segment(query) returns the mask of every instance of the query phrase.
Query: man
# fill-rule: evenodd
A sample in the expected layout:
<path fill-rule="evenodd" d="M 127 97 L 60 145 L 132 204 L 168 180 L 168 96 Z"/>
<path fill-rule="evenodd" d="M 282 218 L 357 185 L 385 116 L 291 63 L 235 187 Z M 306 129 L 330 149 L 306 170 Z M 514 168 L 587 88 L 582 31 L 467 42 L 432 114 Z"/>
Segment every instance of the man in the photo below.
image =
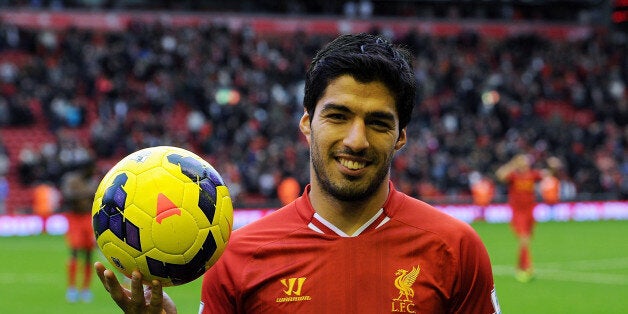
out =
<path fill-rule="evenodd" d="M 65 215 L 68 221 L 68 231 L 66 234 L 67 243 L 70 249 L 70 256 L 67 267 L 68 285 L 66 295 L 66 299 L 70 302 L 76 302 L 80 299 L 84 302 L 90 302 L 92 299 L 92 294 L 90 290 L 90 286 L 92 274 L 92 255 L 95 244 L 94 235 L 92 227 L 91 207 L 93 202 L 94 195 L 98 186 L 99 181 L 95 175 L 95 163 L 92 159 L 83 164 L 76 170 L 69 172 L 63 176 L 61 183 L 61 191 L 63 199 Z M 81 285 L 77 286 L 77 274 L 80 272 L 83 276 Z M 82 268 L 79 268 L 79 254 L 83 254 L 83 261 Z"/>
<path fill-rule="evenodd" d="M 518 241 L 519 250 L 517 266 L 515 277 L 519 282 L 527 282 L 531 280 L 533 276 L 532 258 L 530 248 L 530 243 L 535 223 L 533 212 L 536 202 L 536 183 L 543 178 L 541 171 L 532 169 L 530 157 L 525 154 L 518 154 L 508 162 L 497 169 L 496 174 L 497 179 L 508 185 L 508 202 L 512 211 L 511 227 Z"/>
<path fill-rule="evenodd" d="M 341 36 L 324 47 L 314 58 L 307 73 L 304 100 L 305 111 L 300 121 L 300 129 L 310 145 L 310 183 L 299 198 L 270 215 L 234 231 L 224 254 L 204 276 L 199 313 L 490 313 L 499 312 L 488 254 L 480 239 L 470 226 L 396 190 L 389 179 L 392 158 L 407 142 L 406 131 L 414 105 L 416 85 L 408 53 L 375 36 L 361 34 Z M 122 289 L 113 273 L 97 262 L 96 268 L 103 284 L 120 307 L 128 313 L 144 313 L 161 310 L 174 311 L 174 303 L 162 293 L 159 282 L 154 281 L 145 301 L 138 271 L 134 272 L 131 292 Z"/>

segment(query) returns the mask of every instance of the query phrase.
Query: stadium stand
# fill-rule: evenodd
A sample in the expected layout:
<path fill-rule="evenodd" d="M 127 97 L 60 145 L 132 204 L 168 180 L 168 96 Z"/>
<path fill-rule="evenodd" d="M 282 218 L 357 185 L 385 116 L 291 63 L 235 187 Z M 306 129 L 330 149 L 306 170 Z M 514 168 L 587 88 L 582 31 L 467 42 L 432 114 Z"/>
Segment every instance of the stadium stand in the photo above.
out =
<path fill-rule="evenodd" d="M 488 18 L 481 22 L 418 21 L 414 19 L 356 19 L 292 16 L 280 19 L 264 16 L 121 11 L 116 14 L 96 11 L 23 11 L 0 9 L 0 111 L 2 115 L 0 134 L 12 166 L 7 174 L 11 188 L 7 205 L 10 212 L 28 211 L 32 201 L 32 187 L 38 182 L 53 182 L 90 154 L 96 155 L 102 172 L 123 156 L 140 148 L 156 145 L 175 145 L 196 151 L 217 167 L 229 184 L 237 207 L 278 205 L 277 186 L 284 177 L 293 177 L 303 185 L 306 181 L 307 148 L 302 137 L 295 131 L 301 112 L 302 78 L 310 58 L 321 43 L 345 30 L 381 33 L 415 52 L 416 74 L 422 88 L 409 130 L 413 139 L 395 160 L 393 175 L 400 190 L 433 203 L 471 202 L 469 176 L 475 171 L 491 177 L 496 167 L 520 151 L 532 154 L 540 167 L 549 156 L 557 156 L 565 166 L 559 176 L 564 187 L 563 200 L 626 199 L 628 195 L 628 121 L 626 40 L 603 25 L 492 22 Z M 504 189 L 498 185 L 497 201 L 503 201 Z M 35 162 L 27 163 L 28 148 Z"/>

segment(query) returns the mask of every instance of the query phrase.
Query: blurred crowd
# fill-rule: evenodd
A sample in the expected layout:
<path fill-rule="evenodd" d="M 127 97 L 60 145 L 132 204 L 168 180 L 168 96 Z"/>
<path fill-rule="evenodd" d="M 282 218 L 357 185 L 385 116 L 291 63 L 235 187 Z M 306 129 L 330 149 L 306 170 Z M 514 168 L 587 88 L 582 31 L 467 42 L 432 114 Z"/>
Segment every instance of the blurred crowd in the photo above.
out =
<path fill-rule="evenodd" d="M 177 1 L 161 0 L 0 0 L 0 8 L 60 10 L 70 9 L 87 10 L 149 10 L 199 12 L 223 12 L 253 14 L 309 15 L 342 16 L 353 18 L 388 17 L 414 17 L 422 19 L 458 19 L 507 20 L 535 20 L 590 23 L 599 23 L 608 15 L 612 1 L 585 0 L 575 1 L 512 0 L 490 1 L 457 1 L 453 0 L 423 1 L 354 0 L 309 1 L 305 0 L 245 0 L 228 2 L 217 0 L 181 0 Z"/>
<path fill-rule="evenodd" d="M 21 63 L 0 62 L 0 127 L 23 125 L 33 127 L 33 107 L 44 112 L 46 127 L 58 140 L 41 147 L 26 147 L 19 160 L 23 185 L 44 180 L 54 182 L 65 171 L 93 156 L 102 160 L 116 160 L 137 149 L 158 145 L 173 145 L 188 148 L 207 158 L 222 174 L 239 206 L 255 197 L 267 204 L 276 203 L 279 185 L 288 179 L 298 182 L 302 188 L 307 181 L 308 147 L 297 127 L 302 112 L 303 76 L 315 51 L 331 38 L 316 34 L 296 33 L 290 36 L 262 36 L 245 27 L 236 30 L 220 25 L 175 28 L 162 24 L 132 23 L 124 33 L 105 33 L 73 28 L 62 32 L 22 29 L 0 23 L 0 53 L 18 52 L 29 57 Z M 455 202 L 469 199 L 471 178 L 479 176 L 494 178 L 495 169 L 518 153 L 526 153 L 534 158 L 536 167 L 544 168 L 549 157 L 559 158 L 563 200 L 600 198 L 628 199 L 628 104 L 626 86 L 628 75 L 626 41 L 617 41 L 602 31 L 585 40 L 556 42 L 532 34 L 503 39 L 485 38 L 481 34 L 465 33 L 450 38 L 416 32 L 399 34 L 373 29 L 412 50 L 420 89 L 412 122 L 408 127 L 409 143 L 396 157 L 392 173 L 398 189 L 430 202 Z M 83 128 L 89 131 L 87 145 L 63 132 L 67 128 Z"/>

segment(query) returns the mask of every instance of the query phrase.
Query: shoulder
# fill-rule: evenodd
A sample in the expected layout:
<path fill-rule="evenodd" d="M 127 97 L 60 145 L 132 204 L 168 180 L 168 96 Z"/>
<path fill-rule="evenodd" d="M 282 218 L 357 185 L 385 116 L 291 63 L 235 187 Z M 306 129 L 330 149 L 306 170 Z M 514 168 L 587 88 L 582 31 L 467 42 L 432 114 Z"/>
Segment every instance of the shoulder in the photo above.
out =
<path fill-rule="evenodd" d="M 403 224 L 406 228 L 398 228 L 397 233 L 402 232 L 413 239 L 429 243 L 429 247 L 438 250 L 442 250 L 448 265 L 462 274 L 467 273 L 471 268 L 482 272 L 482 277 L 492 280 L 490 261 L 488 252 L 480 236 L 471 225 L 448 214 L 426 203 L 398 192 L 397 201 L 390 204 L 392 214 L 391 219 L 397 222 L 396 226 Z"/>
<path fill-rule="evenodd" d="M 276 243 L 283 241 L 307 227 L 307 223 L 300 215 L 294 202 L 293 202 L 259 219 L 233 231 L 228 241 L 224 250 L 214 266 L 209 269 L 205 277 L 207 282 L 221 281 L 227 278 L 235 284 L 241 282 L 247 270 L 269 252 L 274 252 L 270 247 L 277 247 Z"/>
<path fill-rule="evenodd" d="M 389 201 L 385 210 L 391 219 L 403 224 L 410 228 L 414 229 L 418 232 L 427 232 L 447 242 L 457 242 L 466 239 L 479 239 L 474 229 L 467 223 L 450 215 L 443 211 L 427 203 L 407 195 L 396 190 L 391 196 L 391 200 Z"/>
<path fill-rule="evenodd" d="M 205 308 L 204 312 L 227 313 L 239 312 L 244 305 L 243 298 L 248 298 L 242 293 L 248 289 L 253 280 L 264 279 L 258 272 L 270 267 L 269 256 L 283 254 L 283 252 L 268 248 L 277 247 L 282 248 L 281 245 L 273 245 L 291 236 L 305 225 L 293 202 L 259 219 L 233 231 L 228 241 L 225 249 L 215 263 L 205 272 L 202 285 L 201 299 Z"/>
<path fill-rule="evenodd" d="M 256 250 L 265 245 L 279 240 L 288 236 L 297 230 L 307 227 L 307 221 L 300 215 L 294 202 L 293 202 L 259 219 L 233 231 L 227 247 L 227 251 L 232 251 L 239 254 L 251 254 Z"/>

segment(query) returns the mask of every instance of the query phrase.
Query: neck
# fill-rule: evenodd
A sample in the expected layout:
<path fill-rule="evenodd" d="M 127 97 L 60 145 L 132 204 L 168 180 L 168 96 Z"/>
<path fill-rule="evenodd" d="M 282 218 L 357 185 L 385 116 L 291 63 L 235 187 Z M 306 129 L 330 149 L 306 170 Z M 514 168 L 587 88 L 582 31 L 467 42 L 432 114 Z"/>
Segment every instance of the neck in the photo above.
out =
<path fill-rule="evenodd" d="M 389 189 L 388 180 L 385 180 L 373 195 L 366 199 L 358 201 L 340 201 L 321 189 L 319 185 L 313 182 L 309 194 L 309 198 L 314 209 L 320 216 L 348 235 L 352 235 L 378 212 L 383 206 L 389 194 Z"/>

